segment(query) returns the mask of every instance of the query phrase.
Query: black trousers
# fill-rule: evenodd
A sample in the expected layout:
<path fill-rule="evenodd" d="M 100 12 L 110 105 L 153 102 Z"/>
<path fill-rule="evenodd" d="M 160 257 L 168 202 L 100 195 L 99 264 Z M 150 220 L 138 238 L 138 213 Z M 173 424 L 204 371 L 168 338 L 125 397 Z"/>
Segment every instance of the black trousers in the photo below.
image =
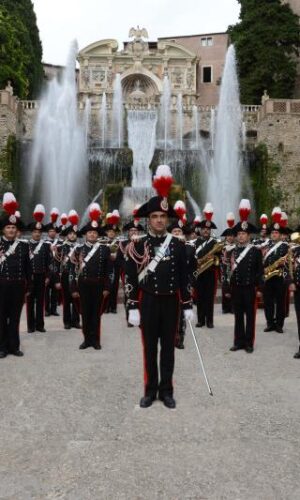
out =
<path fill-rule="evenodd" d="M 264 303 L 264 308 L 266 320 L 268 326 L 272 326 L 275 324 L 282 328 L 284 324 L 284 321 L 286 313 L 286 286 L 282 277 L 274 277 L 265 282 L 263 291 Z"/>
<path fill-rule="evenodd" d="M 158 390 L 160 396 L 169 395 L 173 395 L 173 387 L 172 380 L 174 368 L 175 354 L 175 340 L 178 327 L 179 313 L 179 299 L 177 295 L 156 296 L 142 291 L 140 299 L 141 327 L 142 338 L 144 353 L 144 373 L 145 395 L 153 397 L 156 396 Z M 160 339 L 160 382 L 158 372 L 158 343 Z"/>
<path fill-rule="evenodd" d="M 79 278 L 78 283 L 82 317 L 82 329 L 84 337 L 86 343 L 93 346 L 100 341 L 100 323 L 103 301 L 103 282 L 98 280 Z"/>
<path fill-rule="evenodd" d="M 119 286 L 120 272 L 118 268 L 114 269 L 114 276 L 113 281 L 111 285 L 111 290 L 106 302 L 106 312 L 110 312 L 118 310 L 117 309 L 117 304 L 118 292 Z"/>
<path fill-rule="evenodd" d="M 51 275 L 49 283 L 46 288 L 45 301 L 45 308 L 47 313 L 50 314 L 57 312 L 58 300 L 59 292 L 55 287 L 56 281 L 55 276 Z"/>
<path fill-rule="evenodd" d="M 255 338 L 256 307 L 256 290 L 254 285 L 248 285 L 242 286 L 234 285 L 232 289 L 232 299 L 235 323 L 234 321 L 234 345 L 240 347 L 244 347 L 246 346 L 253 347 Z"/>
<path fill-rule="evenodd" d="M 233 313 L 232 302 L 232 298 L 230 297 L 226 297 L 225 295 L 228 291 L 228 287 L 224 288 L 222 286 L 222 313 L 224 314 Z"/>
<path fill-rule="evenodd" d="M 296 314 L 297 322 L 298 333 L 299 343 L 300 346 L 300 287 L 297 287 L 296 291 L 294 293 L 294 305 Z"/>
<path fill-rule="evenodd" d="M 31 293 L 27 297 L 26 304 L 27 320 L 27 324 L 28 330 L 43 329 L 44 327 L 44 315 L 45 293 L 45 281 L 46 277 L 44 273 L 38 274 L 33 274 L 32 281 Z"/>
<path fill-rule="evenodd" d="M 62 291 L 63 301 L 63 321 L 64 325 L 77 326 L 80 321 L 79 310 L 79 306 L 78 299 L 72 297 L 70 284 L 69 279 L 69 273 L 62 273 L 61 280 Z"/>
<path fill-rule="evenodd" d="M 12 282 L 6 281 L 8 282 L 0 282 L 0 352 L 11 353 L 18 351 L 20 346 L 19 329 L 20 318 L 24 302 L 25 290 L 25 281 L 16 281 Z"/>
<path fill-rule="evenodd" d="M 195 286 L 197 294 L 196 299 L 197 309 L 198 323 L 206 324 L 213 323 L 214 306 L 216 283 L 216 272 L 214 267 L 211 267 L 198 276 L 196 280 Z"/>

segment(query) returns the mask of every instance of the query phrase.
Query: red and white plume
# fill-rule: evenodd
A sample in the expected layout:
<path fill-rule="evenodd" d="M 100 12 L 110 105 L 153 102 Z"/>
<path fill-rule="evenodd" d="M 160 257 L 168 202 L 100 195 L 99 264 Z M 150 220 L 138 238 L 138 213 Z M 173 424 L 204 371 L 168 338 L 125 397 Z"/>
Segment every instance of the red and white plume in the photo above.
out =
<path fill-rule="evenodd" d="M 211 221 L 213 216 L 213 207 L 211 203 L 209 201 L 205 206 L 203 210 L 203 215 L 204 213 L 205 218 L 207 221 Z"/>
<path fill-rule="evenodd" d="M 17 219 L 20 219 L 21 218 L 21 214 L 20 211 L 17 210 L 14 215 L 15 215 Z"/>
<path fill-rule="evenodd" d="M 91 220 L 92 221 L 98 221 L 102 213 L 100 206 L 98 203 L 91 203 L 89 207 L 89 217 Z"/>
<path fill-rule="evenodd" d="M 275 223 L 280 223 L 281 219 L 282 212 L 280 207 L 274 207 L 272 211 L 272 222 Z"/>
<path fill-rule="evenodd" d="M 59 216 L 59 210 L 55 207 L 53 207 L 50 213 L 50 218 L 52 223 L 54 224 L 56 223 Z"/>
<path fill-rule="evenodd" d="M 200 215 L 196 215 L 193 221 L 194 226 L 195 225 L 201 222 L 201 217 Z"/>
<path fill-rule="evenodd" d="M 235 222 L 235 218 L 233 213 L 232 212 L 228 212 L 230 213 L 227 213 L 226 219 L 228 227 L 231 228 L 234 226 Z"/>
<path fill-rule="evenodd" d="M 61 223 L 64 227 L 67 224 L 68 220 L 68 215 L 66 213 L 62 213 L 60 217 Z"/>
<path fill-rule="evenodd" d="M 251 212 L 251 205 L 249 199 L 242 199 L 240 202 L 239 209 L 239 213 L 240 219 L 243 223 L 243 221 L 247 221 L 249 216 Z"/>
<path fill-rule="evenodd" d="M 179 219 L 183 221 L 184 217 L 186 214 L 186 207 L 185 203 L 181 200 L 177 200 L 174 206 L 174 209 Z"/>
<path fill-rule="evenodd" d="M 286 213 L 287 212 L 282 211 L 281 215 L 280 226 L 285 228 L 286 226 L 287 228 L 288 222 L 288 217 Z"/>
<path fill-rule="evenodd" d="M 167 165 L 159 165 L 153 178 L 153 186 L 159 196 L 166 198 L 168 197 L 171 187 L 173 183 L 173 179 L 171 171 L 169 166 Z"/>
<path fill-rule="evenodd" d="M 117 225 L 120 221 L 120 215 L 118 210 L 116 208 L 112 213 L 108 213 L 106 219 L 108 224 L 115 225 Z"/>
<path fill-rule="evenodd" d="M 70 210 L 68 215 L 68 219 L 72 226 L 77 226 L 79 222 L 79 217 L 78 213 L 74 210 Z"/>
<path fill-rule="evenodd" d="M 35 221 L 41 223 L 43 220 L 45 216 L 45 209 L 43 205 L 41 204 L 37 204 L 35 207 L 33 214 Z"/>
<path fill-rule="evenodd" d="M 141 205 L 140 204 L 136 204 L 132 212 L 132 214 L 134 218 L 134 220 L 138 222 L 141 219 L 138 217 L 136 217 L 136 214 Z"/>
<path fill-rule="evenodd" d="M 9 192 L 5 192 L 7 193 L 4 193 L 2 205 L 4 210 L 5 210 L 8 215 L 14 215 L 18 207 L 18 203 L 13 193 Z"/>
<path fill-rule="evenodd" d="M 267 225 L 268 223 L 268 218 L 267 214 L 262 214 L 260 217 L 260 224 L 263 225 Z"/>

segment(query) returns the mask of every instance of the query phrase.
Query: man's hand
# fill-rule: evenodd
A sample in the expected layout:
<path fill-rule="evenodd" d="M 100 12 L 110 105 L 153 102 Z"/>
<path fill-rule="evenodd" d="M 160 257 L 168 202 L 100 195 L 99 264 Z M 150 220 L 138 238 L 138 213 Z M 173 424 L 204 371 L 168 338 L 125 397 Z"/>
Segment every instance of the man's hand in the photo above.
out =
<path fill-rule="evenodd" d="M 129 309 L 128 323 L 132 324 L 134 326 L 139 326 L 140 324 L 140 313 L 138 309 L 131 309 L 130 311 Z"/>
<path fill-rule="evenodd" d="M 291 292 L 295 292 L 296 290 L 296 285 L 293 283 L 289 285 L 289 291 Z"/>
<path fill-rule="evenodd" d="M 108 290 L 104 290 L 103 293 L 103 298 L 107 298 L 109 296 L 110 292 Z"/>
<path fill-rule="evenodd" d="M 194 319 L 194 314 L 193 309 L 188 309 L 184 310 L 184 317 L 186 321 L 193 321 Z"/>
<path fill-rule="evenodd" d="M 55 289 L 57 290 L 61 290 L 62 286 L 61 288 L 61 283 L 55 283 Z"/>

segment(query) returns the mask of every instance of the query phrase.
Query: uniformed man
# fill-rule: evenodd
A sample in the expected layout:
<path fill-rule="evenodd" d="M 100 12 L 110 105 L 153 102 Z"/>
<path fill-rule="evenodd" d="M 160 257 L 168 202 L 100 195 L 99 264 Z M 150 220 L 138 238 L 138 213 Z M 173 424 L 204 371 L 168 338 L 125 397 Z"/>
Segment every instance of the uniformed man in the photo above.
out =
<path fill-rule="evenodd" d="M 126 266 L 126 292 L 128 297 L 129 315 L 129 322 L 136 326 L 140 325 L 144 351 L 144 359 L 145 391 L 139 405 L 143 408 L 150 407 L 158 395 L 166 407 L 174 409 L 176 405 L 173 395 L 173 386 L 172 379 L 174 367 L 174 359 L 175 341 L 181 304 L 185 312 L 186 319 L 192 319 L 192 306 L 188 283 L 185 244 L 167 232 L 168 217 L 176 217 L 176 213 L 167 200 L 168 193 L 173 181 L 169 166 L 163 165 L 158 168 L 152 184 L 159 194 L 153 197 L 138 209 L 137 216 L 149 218 L 149 227 L 147 235 L 136 242 L 132 242 L 128 247 Z M 158 373 L 157 354 L 159 338 L 161 347 L 160 354 L 160 378 Z"/>
<path fill-rule="evenodd" d="M 206 325 L 209 328 L 214 328 L 214 303 L 217 286 L 219 271 L 220 254 L 222 246 L 211 234 L 212 229 L 217 229 L 216 224 L 212 221 L 213 211 L 212 203 L 207 203 L 203 211 L 205 218 L 197 225 L 200 230 L 200 234 L 195 243 L 194 278 L 194 285 L 196 293 L 196 300 L 198 321 L 195 327 L 202 327 Z"/>
<path fill-rule="evenodd" d="M 24 302 L 25 294 L 27 290 L 30 274 L 29 248 L 28 243 L 21 241 L 17 238 L 17 233 L 23 226 L 14 214 L 17 208 L 17 203 L 13 193 L 5 193 L 3 200 L 3 207 L 6 213 L 0 220 L 0 225 L 3 235 L 0 239 L 0 358 L 5 358 L 9 353 L 19 357 L 24 355 L 20 349 L 19 326 L 21 313 Z"/>
<path fill-rule="evenodd" d="M 27 297 L 26 303 L 27 319 L 27 329 L 28 333 L 39 332 L 46 332 L 44 322 L 45 289 L 49 274 L 49 268 L 51 260 L 51 252 L 50 245 L 42 240 L 42 234 L 45 229 L 42 223 L 45 215 L 45 210 L 43 205 L 37 204 L 34 210 L 33 216 L 35 220 L 28 225 L 28 230 L 31 231 L 31 238 L 29 241 L 29 249 L 31 276 L 30 277 L 30 293 Z"/>
<path fill-rule="evenodd" d="M 109 245 L 111 253 L 111 270 L 112 274 L 111 279 L 111 287 L 109 296 L 107 298 L 105 306 L 105 312 L 110 313 L 117 314 L 117 302 L 119 286 L 120 276 L 120 269 L 118 261 L 116 259 L 117 257 L 118 243 L 116 240 L 117 236 L 120 232 L 118 225 L 120 221 L 120 216 L 119 212 L 116 208 L 112 213 L 108 213 L 106 217 L 106 225 L 102 227 L 102 231 L 108 239 L 107 244 Z"/>
<path fill-rule="evenodd" d="M 126 236 L 123 240 L 119 241 L 119 245 L 116 258 L 115 265 L 118 267 L 120 276 L 124 287 L 125 287 L 125 263 L 127 248 L 129 243 L 134 240 L 138 238 L 144 231 L 144 227 L 139 223 L 139 219 L 135 218 L 123 226 L 123 233 L 127 233 L 127 239 Z M 128 321 L 128 315 L 129 313 L 127 305 L 127 296 L 124 292 L 124 304 L 126 316 L 127 324 L 128 327 L 134 327 Z"/>
<path fill-rule="evenodd" d="M 230 255 L 235 245 L 235 231 L 233 228 L 235 224 L 235 220 L 233 212 L 229 212 L 226 217 L 227 223 L 227 227 L 220 236 L 225 238 L 224 245 L 221 254 L 220 263 L 221 271 L 222 293 L 222 313 L 224 314 L 233 313 L 232 301 L 231 297 L 230 288 Z"/>
<path fill-rule="evenodd" d="M 57 224 L 57 220 L 58 214 L 56 211 L 58 209 L 53 209 L 50 214 L 51 222 L 45 226 L 45 230 L 46 230 L 48 234 L 46 240 L 50 246 L 51 250 L 51 260 L 49 268 L 49 279 L 46 287 L 45 304 L 45 316 L 60 316 L 57 310 L 59 299 L 59 291 L 61 288 L 59 277 L 60 268 L 59 263 L 56 257 L 56 253 L 55 248 L 57 244 L 60 244 L 64 241 L 59 238 L 59 234 L 61 227 Z"/>
<path fill-rule="evenodd" d="M 264 308 L 267 325 L 264 331 L 266 332 L 275 331 L 279 333 L 283 333 L 283 329 L 286 311 L 286 283 L 289 283 L 289 278 L 287 258 L 289 247 L 287 243 L 283 241 L 281 235 L 286 231 L 280 224 L 281 210 L 273 211 L 272 216 L 273 222 L 269 227 L 268 231 L 270 235 L 270 240 L 268 245 L 263 248 L 264 284 L 263 288 Z"/>
<path fill-rule="evenodd" d="M 84 341 L 79 348 L 84 349 L 92 347 L 97 350 L 101 349 L 100 334 L 100 322 L 103 306 L 104 299 L 108 296 L 111 285 L 110 280 L 111 268 L 110 251 L 108 246 L 96 240 L 102 235 L 99 219 L 101 214 L 100 206 L 96 203 L 92 203 L 89 210 L 90 221 L 81 230 L 81 234 L 85 235 L 85 243 L 77 247 L 74 254 L 74 261 L 77 267 L 78 283 L 78 288 L 80 299 L 82 318 L 82 328 L 84 337 Z"/>
<path fill-rule="evenodd" d="M 64 329 L 81 328 L 80 321 L 80 314 L 79 297 L 76 293 L 72 294 L 74 291 L 73 282 L 76 278 L 76 274 L 75 265 L 73 257 L 77 246 L 77 238 L 80 233 L 78 228 L 79 220 L 79 216 L 75 210 L 70 210 L 68 217 L 70 224 L 69 226 L 62 230 L 61 235 L 65 237 L 65 241 L 57 245 L 56 248 L 58 259 L 60 263 L 60 279 L 62 290 L 63 321 L 64 325 Z"/>
<path fill-rule="evenodd" d="M 244 350 L 248 353 L 252 353 L 254 348 L 256 315 L 256 305 L 257 287 L 261 285 L 262 281 L 263 272 L 261 251 L 250 243 L 250 235 L 258 230 L 247 220 L 250 214 L 251 208 L 249 200 L 242 199 L 240 204 L 239 211 L 241 220 L 234 226 L 237 242 L 230 255 L 231 271 L 230 284 L 234 315 L 234 343 L 230 351 Z"/>
<path fill-rule="evenodd" d="M 290 251 L 292 258 L 291 262 L 292 270 L 292 277 L 291 275 L 292 282 L 290 288 L 294 295 L 294 304 L 297 322 L 297 326 L 299 343 L 299 347 L 298 351 L 294 355 L 294 359 L 300 359 L 300 226 L 296 229 L 296 233 L 292 236 L 293 244 Z"/>

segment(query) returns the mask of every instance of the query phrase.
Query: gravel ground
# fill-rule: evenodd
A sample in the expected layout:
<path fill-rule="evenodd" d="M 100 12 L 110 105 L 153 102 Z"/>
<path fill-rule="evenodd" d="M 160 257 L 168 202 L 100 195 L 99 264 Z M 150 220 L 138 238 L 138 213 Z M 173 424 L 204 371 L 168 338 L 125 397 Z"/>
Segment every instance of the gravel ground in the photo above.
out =
<path fill-rule="evenodd" d="M 201 373 L 191 334 L 187 334 L 185 350 L 176 351 L 175 390 L 177 410 L 169 410 L 156 401 L 150 409 L 140 409 L 138 403 L 143 391 L 142 380 L 142 351 L 138 328 L 126 328 L 122 305 L 117 315 L 103 315 L 102 351 L 78 351 L 81 335 L 79 330 L 61 330 L 61 318 L 46 318 L 47 333 L 27 334 L 23 317 L 21 327 L 22 347 L 25 353 L 24 358 L 8 357 L 0 362 L 0 416 L 1 428 L 0 463 L 0 499 L 70 499 L 79 500 L 100 499 L 125 500 L 240 499 L 279 499 L 300 500 L 300 390 L 300 361 L 292 359 L 298 346 L 294 310 L 286 323 L 284 335 L 263 332 L 264 320 L 262 312 L 258 312 L 256 349 L 253 354 L 228 352 L 233 340 L 232 315 L 222 315 L 219 304 L 216 308 L 215 330 L 196 329 L 214 397 L 209 396 Z"/>

